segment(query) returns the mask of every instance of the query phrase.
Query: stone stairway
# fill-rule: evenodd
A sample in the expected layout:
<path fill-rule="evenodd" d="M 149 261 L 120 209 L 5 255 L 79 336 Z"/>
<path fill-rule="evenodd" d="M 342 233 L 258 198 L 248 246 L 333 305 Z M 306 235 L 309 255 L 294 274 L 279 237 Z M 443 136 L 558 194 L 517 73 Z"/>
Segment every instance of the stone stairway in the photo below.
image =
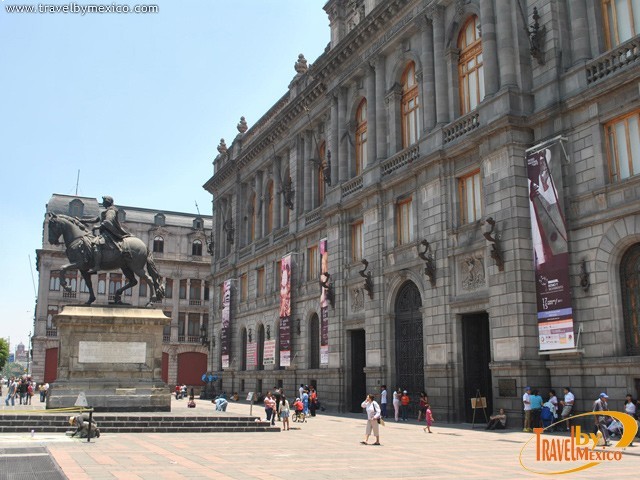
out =
<path fill-rule="evenodd" d="M 256 421 L 257 417 L 241 416 L 198 416 L 156 415 L 144 416 L 133 414 L 124 414 L 110 415 L 98 413 L 93 415 L 103 435 L 109 433 L 127 433 L 142 432 L 147 433 L 228 432 L 279 432 L 281 428 L 272 426 L 267 421 Z M 63 433 L 70 430 L 76 430 L 68 424 L 69 416 L 76 414 L 69 413 L 64 415 L 58 414 L 0 414 L 0 433 L 25 433 L 33 430 L 37 433 Z"/>

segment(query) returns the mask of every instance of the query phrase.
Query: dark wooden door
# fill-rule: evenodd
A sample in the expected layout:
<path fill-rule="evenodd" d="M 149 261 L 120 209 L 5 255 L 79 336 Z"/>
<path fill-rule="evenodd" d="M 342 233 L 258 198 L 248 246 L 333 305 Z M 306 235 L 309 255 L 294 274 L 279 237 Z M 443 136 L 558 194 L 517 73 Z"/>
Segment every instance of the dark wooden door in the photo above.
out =
<path fill-rule="evenodd" d="M 491 360 L 488 313 L 484 313 L 465 315 L 462 318 L 463 349 L 464 387 L 465 396 L 464 400 L 466 421 L 471 422 L 473 418 L 473 412 L 470 399 L 476 397 L 476 391 L 480 391 L 481 395 L 487 399 L 487 416 L 492 412 L 492 401 L 491 372 L 489 366 Z M 475 419 L 475 423 L 485 423 L 484 414 L 481 409 L 477 409 Z"/>
<path fill-rule="evenodd" d="M 421 309 L 422 305 L 420 293 L 416 285 L 412 282 L 408 282 L 400 289 L 395 305 L 395 332 L 396 372 L 397 386 L 407 391 L 411 400 L 410 411 L 411 415 L 417 414 L 417 410 L 420 392 L 424 391 L 424 368 L 423 325 Z"/>

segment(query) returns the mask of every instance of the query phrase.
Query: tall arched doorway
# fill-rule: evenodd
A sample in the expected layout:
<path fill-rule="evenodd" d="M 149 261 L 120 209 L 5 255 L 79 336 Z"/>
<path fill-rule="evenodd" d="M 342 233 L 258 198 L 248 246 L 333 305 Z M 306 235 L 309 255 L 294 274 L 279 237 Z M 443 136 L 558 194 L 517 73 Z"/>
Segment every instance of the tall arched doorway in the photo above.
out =
<path fill-rule="evenodd" d="M 620 268 L 621 288 L 626 347 L 626 351 L 627 355 L 640 355 L 640 250 L 640 244 L 635 244 L 625 253 L 621 261 Z"/>
<path fill-rule="evenodd" d="M 395 302 L 395 342 L 396 364 L 396 377 L 398 386 L 408 391 L 409 395 L 416 404 L 419 397 L 419 393 L 424 390 L 424 359 L 423 336 L 423 325 L 421 309 L 422 302 L 419 290 L 413 282 L 408 281 L 401 287 Z"/>

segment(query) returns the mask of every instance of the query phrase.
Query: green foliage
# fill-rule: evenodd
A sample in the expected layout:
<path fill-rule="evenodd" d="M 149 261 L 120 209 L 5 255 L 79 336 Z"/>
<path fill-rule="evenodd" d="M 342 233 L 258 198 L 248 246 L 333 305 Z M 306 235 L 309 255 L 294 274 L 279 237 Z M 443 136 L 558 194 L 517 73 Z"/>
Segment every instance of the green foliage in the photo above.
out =
<path fill-rule="evenodd" d="M 0 369 L 1 371 L 4 367 L 9 357 L 9 344 L 7 340 L 3 338 L 0 338 Z"/>

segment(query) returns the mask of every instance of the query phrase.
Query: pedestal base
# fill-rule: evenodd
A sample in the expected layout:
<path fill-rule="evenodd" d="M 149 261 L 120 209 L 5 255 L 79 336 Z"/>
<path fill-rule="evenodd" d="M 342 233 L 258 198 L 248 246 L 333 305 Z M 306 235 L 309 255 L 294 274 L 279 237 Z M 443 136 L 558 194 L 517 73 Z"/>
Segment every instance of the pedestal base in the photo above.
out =
<path fill-rule="evenodd" d="M 88 405 L 99 411 L 171 411 L 171 391 L 161 378 L 163 328 L 171 322 L 161 310 L 112 305 L 106 306 L 79 306 L 71 305 L 65 307 L 53 320 L 57 327 L 60 341 L 58 379 L 51 385 L 47 400 L 47 409 L 75 406 L 79 393 L 84 393 Z"/>
<path fill-rule="evenodd" d="M 80 393 L 84 393 L 86 397 L 88 406 L 92 407 L 99 412 L 171 412 L 171 396 L 167 393 L 168 387 L 164 384 L 157 385 L 153 384 L 138 383 L 134 385 L 130 382 L 121 383 L 101 382 L 93 381 L 89 382 L 79 381 L 56 381 L 51 388 L 47 404 L 47 409 L 71 407 L 75 405 Z"/>

